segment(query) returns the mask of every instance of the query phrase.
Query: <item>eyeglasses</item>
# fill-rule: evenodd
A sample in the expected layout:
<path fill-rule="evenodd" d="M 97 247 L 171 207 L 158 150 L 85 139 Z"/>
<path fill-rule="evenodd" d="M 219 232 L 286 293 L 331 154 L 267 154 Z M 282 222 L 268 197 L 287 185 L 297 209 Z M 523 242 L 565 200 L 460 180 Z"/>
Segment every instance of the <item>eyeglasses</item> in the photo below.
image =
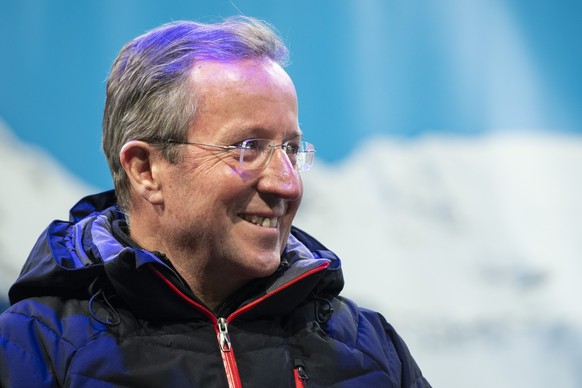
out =
<path fill-rule="evenodd" d="M 181 141 L 169 139 L 162 142 L 178 144 L 193 145 L 216 148 L 232 152 L 235 157 L 238 161 L 240 171 L 251 171 L 264 169 L 270 161 L 276 148 L 280 148 L 284 150 L 292 165 L 297 171 L 306 171 L 310 169 L 313 164 L 315 151 L 314 145 L 304 141 L 290 141 L 280 144 L 272 144 L 271 139 L 248 139 L 234 145 L 228 146 L 195 142 Z"/>

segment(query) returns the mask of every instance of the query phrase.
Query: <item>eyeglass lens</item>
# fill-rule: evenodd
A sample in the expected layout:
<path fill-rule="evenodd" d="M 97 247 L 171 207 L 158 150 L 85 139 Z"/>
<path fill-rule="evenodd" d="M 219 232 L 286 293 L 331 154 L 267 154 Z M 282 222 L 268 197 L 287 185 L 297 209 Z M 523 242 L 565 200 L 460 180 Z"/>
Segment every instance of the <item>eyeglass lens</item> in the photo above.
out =
<path fill-rule="evenodd" d="M 264 168 L 269 162 L 276 148 L 281 147 L 285 152 L 294 168 L 299 171 L 305 171 L 310 169 L 313 163 L 315 150 L 313 145 L 304 141 L 296 142 L 288 142 L 281 144 L 271 144 L 271 140 L 267 139 L 249 139 L 242 142 L 239 149 L 240 154 L 239 161 L 241 169 L 246 170 L 252 170 Z"/>

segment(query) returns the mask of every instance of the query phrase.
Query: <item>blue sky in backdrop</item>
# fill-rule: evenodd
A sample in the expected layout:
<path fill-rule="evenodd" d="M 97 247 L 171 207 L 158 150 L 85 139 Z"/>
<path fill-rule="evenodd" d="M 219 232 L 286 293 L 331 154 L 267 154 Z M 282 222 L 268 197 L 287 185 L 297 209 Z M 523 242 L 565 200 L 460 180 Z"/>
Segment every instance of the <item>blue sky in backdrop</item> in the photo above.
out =
<path fill-rule="evenodd" d="M 111 0 L 63 1 L 22 0 L 0 2 L 0 118 L 23 140 L 43 147 L 84 181 L 103 189 L 111 188 L 111 179 L 100 146 L 101 126 L 105 81 L 110 65 L 124 43 L 147 30 L 172 20 L 189 19 L 209 21 L 240 13 L 265 19 L 274 25 L 290 48 L 292 62 L 288 70 L 296 83 L 300 105 L 300 122 L 308 140 L 316 144 L 319 158 L 331 163 L 344 160 L 363 138 L 376 135 L 410 138 L 436 133 L 476 136 L 494 131 L 542 131 L 582 133 L 582 47 L 580 40 L 582 29 L 582 1 L 456 0 L 431 1 L 413 0 L 371 0 L 359 1 L 317 0 L 270 1 L 264 0 L 166 1 L 117 1 Z"/>

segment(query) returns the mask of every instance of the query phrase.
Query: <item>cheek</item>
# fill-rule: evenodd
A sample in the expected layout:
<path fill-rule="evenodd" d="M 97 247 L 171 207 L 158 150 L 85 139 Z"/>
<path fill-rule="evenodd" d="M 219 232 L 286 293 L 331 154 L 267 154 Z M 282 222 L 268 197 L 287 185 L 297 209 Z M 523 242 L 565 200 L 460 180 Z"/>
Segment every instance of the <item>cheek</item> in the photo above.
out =
<path fill-rule="evenodd" d="M 301 196 L 296 200 L 288 203 L 288 214 L 292 217 L 290 218 L 294 218 L 300 206 L 302 199 L 302 193 Z"/>
<path fill-rule="evenodd" d="M 205 181 L 192 190 L 191 196 L 196 195 L 196 197 L 189 200 L 196 202 L 196 206 L 201 207 L 201 211 L 203 211 L 216 222 L 222 220 L 225 215 L 233 220 L 240 211 L 245 209 L 246 205 L 250 202 L 254 194 L 252 187 L 241 181 L 239 176 L 231 170 L 226 171 L 220 171 L 211 178 L 207 177 L 201 178 Z"/>

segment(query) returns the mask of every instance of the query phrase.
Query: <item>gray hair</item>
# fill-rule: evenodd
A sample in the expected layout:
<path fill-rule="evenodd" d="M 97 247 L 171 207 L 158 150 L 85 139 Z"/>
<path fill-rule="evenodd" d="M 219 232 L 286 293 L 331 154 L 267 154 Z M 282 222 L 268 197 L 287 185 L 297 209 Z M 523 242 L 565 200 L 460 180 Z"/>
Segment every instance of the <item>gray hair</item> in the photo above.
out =
<path fill-rule="evenodd" d="M 129 179 L 121 164 L 119 154 L 123 145 L 132 140 L 140 140 L 154 142 L 164 139 L 186 140 L 187 132 L 194 119 L 197 103 L 190 77 L 192 66 L 198 61 L 224 61 L 253 58 L 268 58 L 284 67 L 288 62 L 288 50 L 271 26 L 262 21 L 247 17 L 232 17 L 214 25 L 189 21 L 178 21 L 163 25 L 136 38 L 125 45 L 114 62 L 107 81 L 106 98 L 103 120 L 103 133 L 102 146 L 111 171 L 119 205 L 124 212 L 130 209 Z M 179 149 L 173 143 L 162 143 L 158 145 L 164 157 L 171 163 L 175 163 L 179 156 Z"/>

